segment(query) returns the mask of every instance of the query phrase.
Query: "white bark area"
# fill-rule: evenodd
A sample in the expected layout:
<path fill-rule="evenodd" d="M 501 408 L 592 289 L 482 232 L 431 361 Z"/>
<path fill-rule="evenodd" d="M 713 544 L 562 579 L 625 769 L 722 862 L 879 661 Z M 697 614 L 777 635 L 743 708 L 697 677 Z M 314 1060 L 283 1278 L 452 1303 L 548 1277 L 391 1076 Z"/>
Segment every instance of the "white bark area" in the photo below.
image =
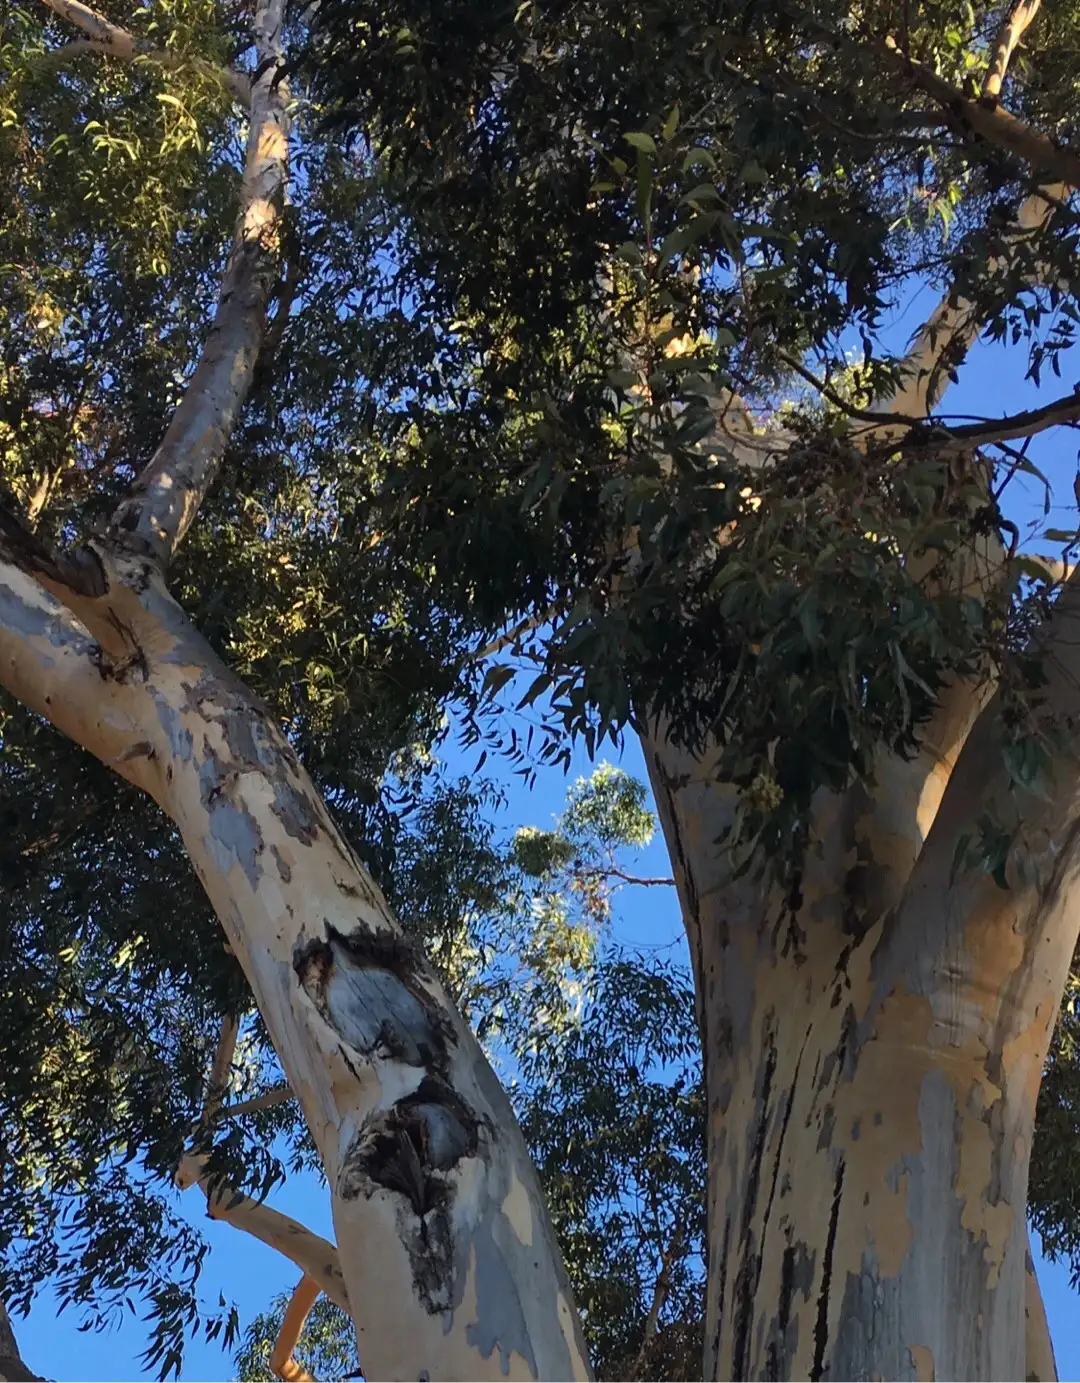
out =
<path fill-rule="evenodd" d="M 331 1185 L 337 1246 L 366 1373 L 379 1378 L 579 1378 L 589 1373 L 576 1316 L 538 1186 L 508 1102 L 470 1031 L 456 1013 L 431 969 L 405 938 L 382 897 L 337 831 L 295 756 L 263 709 L 194 636 L 158 651 L 146 692 L 158 725 L 147 727 L 158 788 L 249 979 L 289 1080 L 300 1099 Z"/>
<path fill-rule="evenodd" d="M 273 718 L 215 656 L 147 568 L 138 596 L 127 588 L 123 661 L 107 653 L 24 574 L 12 568 L 0 586 L 0 664 L 7 687 L 153 796 L 173 819 L 249 981 L 290 1083 L 300 1100 L 331 1186 L 338 1259 L 366 1373 L 377 1378 L 587 1378 L 590 1370 L 575 1310 L 538 1184 L 511 1108 L 468 1026 L 458 1017 L 434 973 L 397 925 L 381 895 L 342 838 Z M 312 1243 L 244 1203 L 233 1212 L 244 1228 L 275 1244 L 316 1277 L 320 1265 L 304 1258 Z"/>

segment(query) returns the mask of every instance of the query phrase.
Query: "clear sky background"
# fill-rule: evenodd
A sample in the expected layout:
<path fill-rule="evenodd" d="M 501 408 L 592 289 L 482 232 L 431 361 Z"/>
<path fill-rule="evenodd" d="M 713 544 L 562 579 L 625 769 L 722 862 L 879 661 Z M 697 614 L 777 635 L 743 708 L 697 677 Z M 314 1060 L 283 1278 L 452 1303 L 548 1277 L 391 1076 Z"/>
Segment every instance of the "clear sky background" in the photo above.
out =
<path fill-rule="evenodd" d="M 38 1298 L 28 1319 L 14 1322 L 23 1355 L 31 1370 L 58 1381 L 145 1378 L 139 1357 L 146 1340 L 146 1326 L 136 1318 L 127 1318 L 119 1328 L 105 1334 L 79 1333 L 76 1313 L 57 1314 L 54 1298 L 47 1291 Z M 193 1190 L 179 1201 L 201 1225 L 212 1246 L 202 1284 L 208 1305 L 215 1306 L 219 1291 L 238 1304 L 243 1322 L 251 1319 L 276 1293 L 292 1289 L 300 1274 L 280 1256 L 232 1228 L 206 1220 L 199 1191 Z M 1025 381 L 1023 353 L 1001 347 L 978 347 L 945 404 L 949 410 L 988 417 L 1030 406 L 1036 395 Z M 1078 434 L 1061 428 L 1052 436 L 1036 439 L 1028 453 L 1054 484 L 1056 505 L 1044 520 L 1041 491 L 1029 482 L 1014 492 L 1006 509 L 1026 537 L 1028 523 L 1074 529 L 1078 520 L 1071 482 L 1076 472 Z M 656 947 L 669 955 L 686 953 L 675 898 L 667 889 L 630 889 L 622 893 L 614 925 L 614 937 L 630 945 Z M 541 771 L 531 791 L 503 764 L 490 757 L 484 771 L 503 780 L 508 798 L 504 821 L 508 830 L 527 823 L 546 827 L 562 807 L 567 784 L 591 769 L 582 751 L 578 751 L 568 779 L 558 770 Z M 1080 1303 L 1065 1266 L 1039 1259 L 1038 1267 L 1061 1379 L 1080 1380 Z M 295 1178 L 271 1197 L 272 1204 L 332 1238 L 327 1195 L 314 1176 Z M 194 1340 L 189 1346 L 183 1377 L 187 1380 L 231 1379 L 231 1359 L 217 1346 Z M 662 841 L 658 838 L 640 858 L 642 874 L 671 872 Z M 622 755 L 606 755 L 644 780 L 646 775 L 637 744 L 631 740 Z M 933 300 L 924 296 L 894 321 L 895 331 L 910 331 Z M 1066 371 L 1062 381 L 1049 376 L 1039 397 L 1041 401 L 1071 389 L 1073 376 Z M 466 755 L 448 751 L 448 768 L 469 773 L 475 764 L 476 750 Z"/>

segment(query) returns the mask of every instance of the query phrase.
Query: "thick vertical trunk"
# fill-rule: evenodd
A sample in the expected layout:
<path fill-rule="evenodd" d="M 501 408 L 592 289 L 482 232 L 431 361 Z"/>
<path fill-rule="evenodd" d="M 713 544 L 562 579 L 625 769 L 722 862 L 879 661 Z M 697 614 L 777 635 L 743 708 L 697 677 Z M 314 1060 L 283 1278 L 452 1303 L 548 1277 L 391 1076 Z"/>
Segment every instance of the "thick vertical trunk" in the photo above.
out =
<path fill-rule="evenodd" d="M 29 704 L 153 796 L 176 824 L 245 973 L 321 1156 L 330 1186 L 340 1262 L 365 1374 L 380 1379 L 586 1378 L 588 1367 L 580 1326 L 538 1184 L 507 1097 L 431 968 L 402 932 L 377 888 L 347 846 L 270 712 L 221 663 L 154 578 L 126 603 L 121 649 L 96 649 L 34 585 L 12 573 L 5 591 L 20 635 L 4 657 L 6 681 Z"/>
<path fill-rule="evenodd" d="M 865 815 L 853 841 L 849 805 L 838 808 L 797 915 L 744 881 L 732 882 L 716 844 L 733 800 L 701 765 L 658 737 L 645 746 L 686 920 L 697 984 L 709 1105 L 709 1271 L 705 1378 L 1025 1378 L 1026 1184 L 1037 1090 L 1078 927 L 1065 905 L 1076 868 L 1073 832 L 1066 821 L 1051 855 L 1055 862 L 1041 889 L 1000 890 L 986 877 L 949 878 L 954 845 L 971 802 L 987 801 L 999 755 L 978 727 L 925 846 L 899 862 L 899 893 L 861 888 L 874 873 Z M 890 840 L 897 851 L 912 826 L 894 819 Z M 1031 1371 L 1053 1369 L 1044 1357 Z"/>

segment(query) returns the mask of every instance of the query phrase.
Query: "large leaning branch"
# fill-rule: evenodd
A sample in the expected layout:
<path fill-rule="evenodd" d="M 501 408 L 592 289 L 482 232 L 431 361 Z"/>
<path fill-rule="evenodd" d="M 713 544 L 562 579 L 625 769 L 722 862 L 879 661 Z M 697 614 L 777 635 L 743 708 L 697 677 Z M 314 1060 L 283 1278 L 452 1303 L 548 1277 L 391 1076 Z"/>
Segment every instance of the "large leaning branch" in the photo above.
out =
<path fill-rule="evenodd" d="M 190 66 L 219 80 L 240 105 L 249 109 L 251 102 L 251 85 L 247 77 L 231 68 L 219 66 L 204 59 L 157 47 L 147 40 L 141 39 L 79 0 L 41 0 L 49 9 L 84 32 L 87 38 L 70 42 L 48 56 L 54 59 L 64 59 L 91 53 L 127 61 L 146 59 L 166 68 L 174 69 Z"/>
<path fill-rule="evenodd" d="M 981 139 L 1025 161 L 1035 173 L 1076 186 L 1080 183 L 1080 154 L 1068 147 L 1057 144 L 1052 138 L 1009 113 L 993 99 L 971 98 L 927 67 L 905 56 L 893 40 L 887 40 L 883 49 L 897 65 L 903 67 L 918 86 L 936 101 L 943 111 Z"/>
<path fill-rule="evenodd" d="M 255 17 L 256 75 L 251 87 L 251 113 L 239 219 L 220 289 L 214 319 L 193 376 L 155 454 L 113 516 L 108 536 L 153 558 L 164 569 L 185 534 L 215 478 L 249 392 L 266 327 L 267 306 L 277 278 L 282 238 L 282 221 L 288 173 L 288 95 L 281 38 L 284 0 L 258 0 Z"/>

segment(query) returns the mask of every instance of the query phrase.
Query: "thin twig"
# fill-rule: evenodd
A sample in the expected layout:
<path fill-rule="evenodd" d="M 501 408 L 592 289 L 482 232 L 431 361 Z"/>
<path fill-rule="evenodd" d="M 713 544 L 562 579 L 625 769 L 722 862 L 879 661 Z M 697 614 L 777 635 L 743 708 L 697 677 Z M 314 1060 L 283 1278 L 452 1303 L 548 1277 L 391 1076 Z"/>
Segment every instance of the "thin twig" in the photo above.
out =
<path fill-rule="evenodd" d="M 635 1375 L 641 1377 L 647 1358 L 649 1348 L 656 1334 L 661 1311 L 666 1300 L 669 1288 L 672 1266 L 684 1240 L 684 1229 L 676 1225 L 666 1249 L 661 1256 L 661 1267 L 655 1284 L 651 1301 L 644 1328 L 642 1340 L 636 1360 Z"/>
<path fill-rule="evenodd" d="M 466 662 L 477 662 L 498 654 L 508 648 L 514 646 L 522 636 L 541 627 L 551 619 L 556 612 L 555 607 L 551 607 L 538 614 L 525 618 L 506 632 L 480 648 L 473 651 L 466 656 Z"/>
<path fill-rule="evenodd" d="M 287 1101 L 293 1097 L 293 1093 L 289 1085 L 285 1084 L 273 1088 L 261 1095 L 245 1101 L 238 1102 L 220 1107 L 215 1116 L 217 1122 L 256 1113 Z"/>
<path fill-rule="evenodd" d="M 675 886 L 674 878 L 667 877 L 642 877 L 629 874 L 615 867 L 595 866 L 578 871 L 585 877 L 604 878 L 615 878 L 627 884 L 632 885 L 649 887 L 654 886 Z"/>
<path fill-rule="evenodd" d="M 932 434 L 947 442 L 960 443 L 966 446 L 987 445 L 1028 437 L 1052 426 L 1080 421 L 1080 392 L 1075 392 L 1037 408 L 969 424 L 949 424 L 937 419 L 859 409 L 843 400 L 826 382 L 817 377 L 797 360 L 783 352 L 776 352 L 779 359 L 813 386 L 825 398 L 843 411 L 849 418 L 875 426 L 900 425 Z"/>

